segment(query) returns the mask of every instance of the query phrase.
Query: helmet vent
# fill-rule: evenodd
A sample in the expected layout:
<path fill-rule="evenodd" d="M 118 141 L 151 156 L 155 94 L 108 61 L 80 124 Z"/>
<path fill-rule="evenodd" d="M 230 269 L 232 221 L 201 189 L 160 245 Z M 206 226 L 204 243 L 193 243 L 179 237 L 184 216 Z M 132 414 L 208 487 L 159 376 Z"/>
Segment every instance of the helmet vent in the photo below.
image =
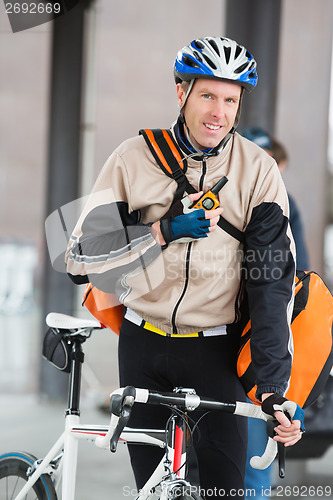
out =
<path fill-rule="evenodd" d="M 212 69 L 216 70 L 217 68 L 216 66 L 210 58 L 204 54 L 202 54 L 206 62 Z"/>
<path fill-rule="evenodd" d="M 248 64 L 246 63 L 243 64 L 236 69 L 235 68 L 234 73 L 238 74 L 245 70 L 247 68 Z"/>
<path fill-rule="evenodd" d="M 229 47 L 225 47 L 224 45 L 224 50 L 226 62 L 228 65 L 230 58 L 231 52 L 231 48 Z"/>
<path fill-rule="evenodd" d="M 201 62 L 202 62 L 202 58 L 200 54 L 196 51 L 193 52 L 193 53 L 196 58 Z"/>
<path fill-rule="evenodd" d="M 220 52 L 218 47 L 215 41 L 211 39 L 208 40 L 208 41 L 212 48 L 214 49 L 218 56 L 220 56 Z"/>
<path fill-rule="evenodd" d="M 204 48 L 206 46 L 199 40 L 194 40 L 193 44 L 197 47 L 196 48 L 200 50 Z"/>
<path fill-rule="evenodd" d="M 237 44 L 235 51 L 235 59 L 239 56 L 242 51 L 242 48 L 238 45 Z"/>
<path fill-rule="evenodd" d="M 184 55 L 183 58 L 183 62 L 188 66 L 199 69 L 200 67 L 194 60 L 186 55 Z"/>

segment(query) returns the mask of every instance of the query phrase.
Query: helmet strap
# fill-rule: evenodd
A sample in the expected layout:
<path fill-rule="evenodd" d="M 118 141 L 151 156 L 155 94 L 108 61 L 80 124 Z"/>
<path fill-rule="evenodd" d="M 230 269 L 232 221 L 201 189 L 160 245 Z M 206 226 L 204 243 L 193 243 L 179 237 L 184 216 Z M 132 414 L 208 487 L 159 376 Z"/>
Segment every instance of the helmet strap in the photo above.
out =
<path fill-rule="evenodd" d="M 190 145 L 194 151 L 200 155 L 204 154 L 203 153 L 203 151 L 196 147 L 196 146 L 192 140 L 191 138 L 189 129 L 185 121 L 185 116 L 184 118 L 184 132 L 187 140 Z"/>
<path fill-rule="evenodd" d="M 244 91 L 244 87 L 241 87 L 241 92 L 240 97 L 239 104 L 237 112 L 232 130 L 233 130 L 233 134 L 234 133 L 239 123 L 241 111 L 243 98 Z"/>
<path fill-rule="evenodd" d="M 185 95 L 185 98 L 182 106 L 180 109 L 180 115 L 183 122 L 185 125 L 184 109 L 189 95 L 193 87 L 195 80 L 196 79 L 193 79 L 189 81 L 189 85 Z"/>

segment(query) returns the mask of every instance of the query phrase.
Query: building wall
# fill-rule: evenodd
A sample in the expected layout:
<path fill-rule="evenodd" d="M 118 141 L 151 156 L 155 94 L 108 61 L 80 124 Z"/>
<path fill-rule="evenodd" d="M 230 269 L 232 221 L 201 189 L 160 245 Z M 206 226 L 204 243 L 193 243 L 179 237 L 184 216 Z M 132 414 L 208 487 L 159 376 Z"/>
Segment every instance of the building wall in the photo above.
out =
<path fill-rule="evenodd" d="M 51 26 L 47 24 L 25 31 L 13 34 L 2 1 L 0 7 L 0 66 L 1 70 L 0 89 L 0 170 L 1 175 L 0 186 L 0 238 L 10 238 L 40 241 L 44 215 L 44 192 L 46 169 L 48 114 L 48 100 L 50 41 Z"/>
<path fill-rule="evenodd" d="M 297 201 L 302 214 L 311 267 L 321 273 L 323 266 L 323 240 L 327 217 L 327 152 L 331 62 L 332 52 L 333 1 L 329 0 L 321 0 L 320 4 L 315 0 L 302 0 L 301 4 L 296 0 L 284 0 L 282 12 L 276 127 L 276 135 L 286 147 L 290 156 L 289 167 L 284 176 L 287 188 Z"/>

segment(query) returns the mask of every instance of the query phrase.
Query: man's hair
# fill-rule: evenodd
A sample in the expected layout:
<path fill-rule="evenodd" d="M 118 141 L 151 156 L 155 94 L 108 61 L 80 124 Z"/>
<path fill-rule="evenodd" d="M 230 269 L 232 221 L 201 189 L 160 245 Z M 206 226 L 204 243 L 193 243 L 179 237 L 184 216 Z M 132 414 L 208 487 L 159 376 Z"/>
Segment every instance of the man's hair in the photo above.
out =
<path fill-rule="evenodd" d="M 185 93 L 186 94 L 190 85 L 190 81 L 186 81 L 184 80 L 180 82 L 182 86 Z"/>

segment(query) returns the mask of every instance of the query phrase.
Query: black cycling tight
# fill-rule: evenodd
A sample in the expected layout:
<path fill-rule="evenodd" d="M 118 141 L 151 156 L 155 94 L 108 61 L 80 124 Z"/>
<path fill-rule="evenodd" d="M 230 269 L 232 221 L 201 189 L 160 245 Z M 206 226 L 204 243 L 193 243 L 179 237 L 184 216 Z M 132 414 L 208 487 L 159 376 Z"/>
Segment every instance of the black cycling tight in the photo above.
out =
<path fill-rule="evenodd" d="M 119 344 L 119 369 L 121 386 L 131 385 L 153 390 L 172 391 L 174 387 L 193 387 L 199 395 L 211 397 L 223 401 L 237 400 L 245 401 L 245 394 L 235 372 L 235 355 L 238 343 L 231 335 L 197 338 L 176 338 L 164 337 L 146 330 L 124 319 L 120 333 Z M 247 419 L 221 412 L 211 412 L 203 418 L 199 425 L 200 431 L 200 440 L 194 443 L 199 467 L 200 486 L 206 493 L 206 498 L 219 498 L 227 495 L 236 498 L 243 498 L 247 432 Z M 138 489 L 143 486 L 161 459 L 163 451 L 156 447 L 131 445 L 129 448 L 132 465 Z M 170 412 L 167 408 L 135 404 L 129 425 L 133 427 L 154 428 L 164 428 Z M 189 416 L 195 420 L 202 416 L 202 412 L 193 412 Z"/>
<path fill-rule="evenodd" d="M 162 391 L 171 391 L 177 386 L 194 388 L 199 395 L 215 398 L 219 400 L 238 400 L 245 401 L 245 395 L 235 371 L 235 358 L 238 340 L 231 335 L 197 338 L 169 338 L 146 330 L 124 319 L 120 334 L 119 345 L 119 369 L 121 386 L 128 385 Z M 199 468 L 200 486 L 206 493 L 206 498 L 219 498 L 223 496 L 231 496 L 236 499 L 243 498 L 247 433 L 247 419 L 220 412 L 211 412 L 203 418 L 199 425 L 200 431 L 200 440 L 194 443 Z M 129 448 L 131 461 L 138 489 L 143 486 L 161 459 L 163 451 L 156 447 L 131 445 Z M 129 426 L 147 428 L 164 428 L 170 412 L 167 408 L 135 404 Z M 202 412 L 193 412 L 189 416 L 195 420 L 201 417 Z"/>

